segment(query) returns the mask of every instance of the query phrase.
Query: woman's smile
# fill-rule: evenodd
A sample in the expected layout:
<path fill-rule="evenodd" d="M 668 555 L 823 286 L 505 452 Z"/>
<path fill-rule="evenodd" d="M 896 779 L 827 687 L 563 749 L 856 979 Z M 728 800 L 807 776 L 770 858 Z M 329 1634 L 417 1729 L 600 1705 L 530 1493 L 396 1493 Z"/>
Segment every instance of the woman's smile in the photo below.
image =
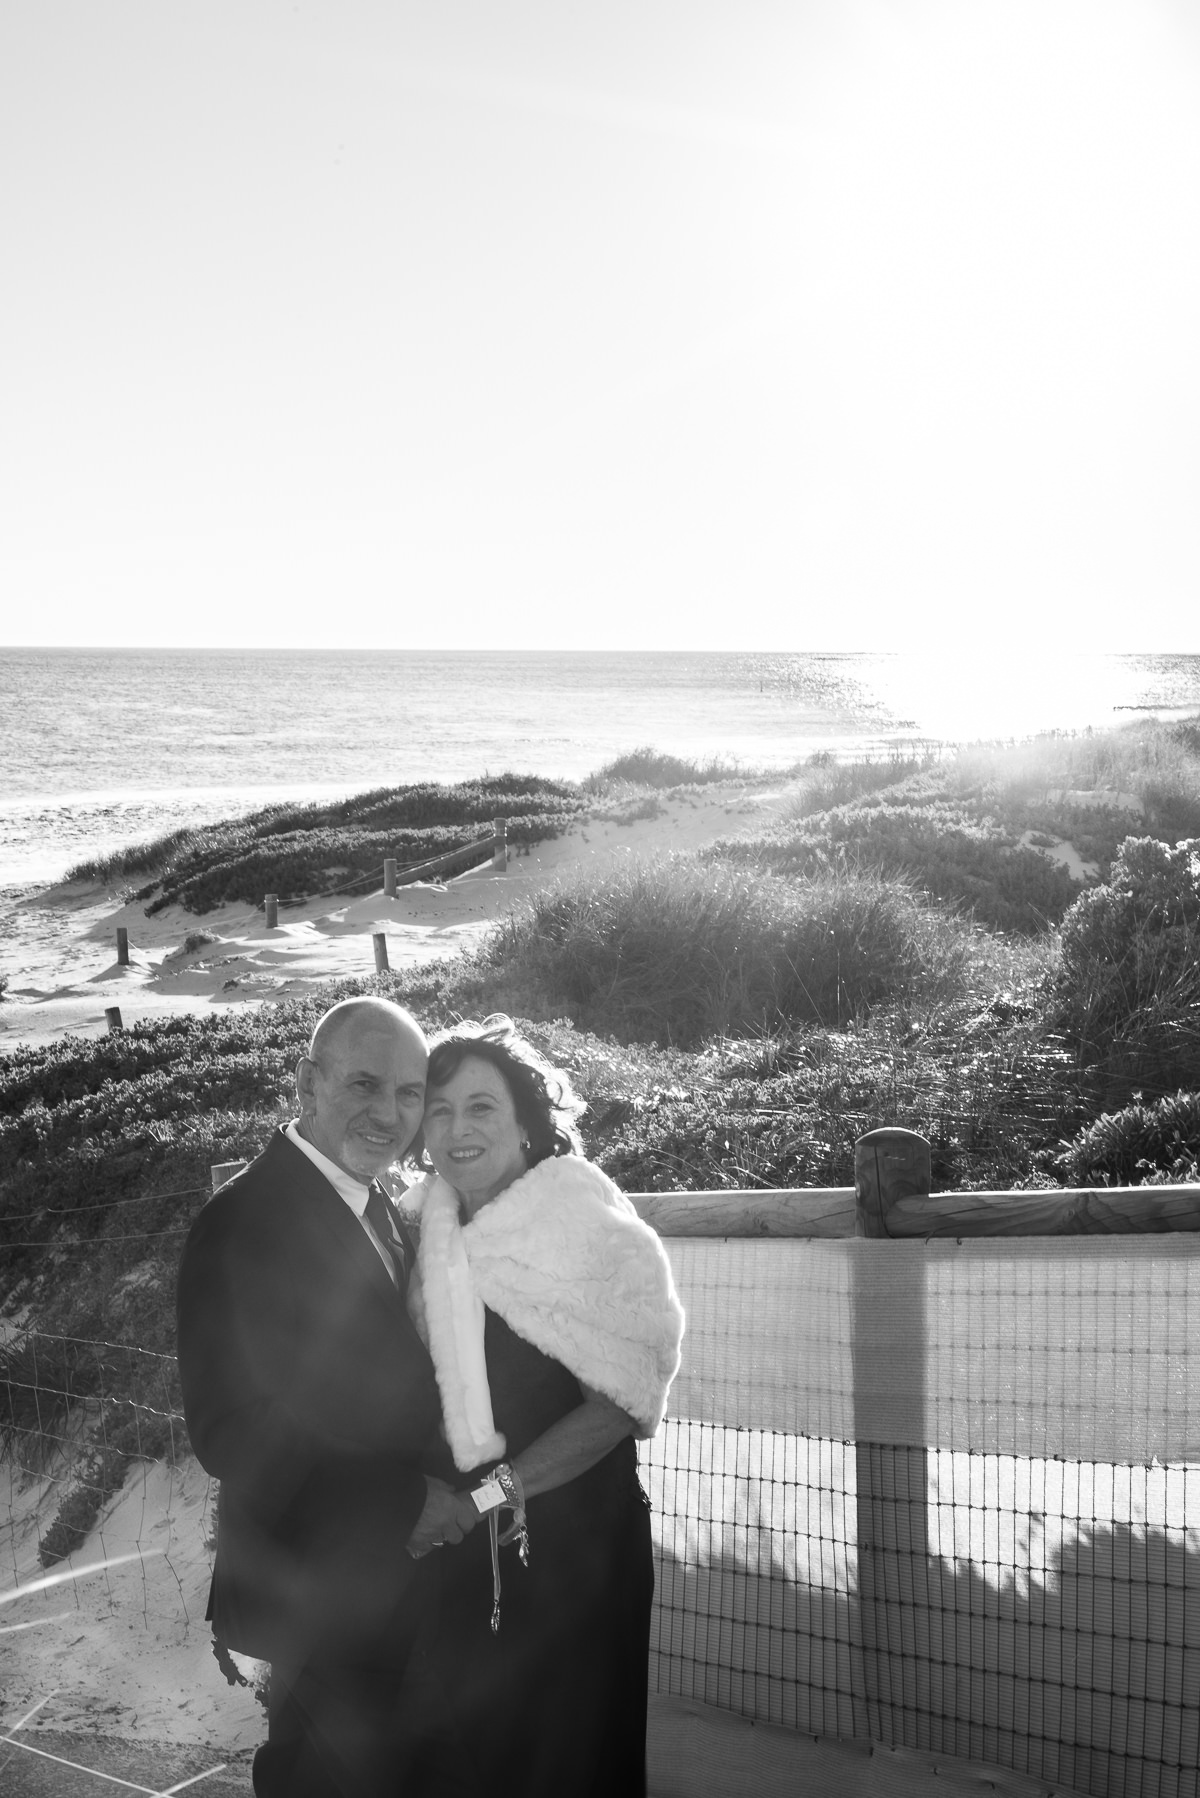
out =
<path fill-rule="evenodd" d="M 507 1082 L 492 1064 L 480 1057 L 466 1056 L 445 1084 L 428 1090 L 424 1122 L 425 1145 L 436 1172 L 458 1191 L 470 1215 L 528 1170 L 521 1128 Z"/>

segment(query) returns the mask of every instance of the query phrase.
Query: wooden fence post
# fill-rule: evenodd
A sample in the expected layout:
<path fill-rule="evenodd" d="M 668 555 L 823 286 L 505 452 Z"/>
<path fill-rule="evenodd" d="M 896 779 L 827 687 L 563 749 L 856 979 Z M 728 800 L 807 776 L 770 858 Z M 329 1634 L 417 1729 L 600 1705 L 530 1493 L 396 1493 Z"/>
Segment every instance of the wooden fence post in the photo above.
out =
<path fill-rule="evenodd" d="M 123 1023 L 119 1006 L 105 1008 L 105 1018 L 109 1033 L 116 1033 L 123 1030 Z"/>
<path fill-rule="evenodd" d="M 243 1160 L 237 1160 L 224 1163 L 211 1165 L 210 1172 L 212 1193 L 216 1193 L 237 1174 L 249 1164 Z"/>
<path fill-rule="evenodd" d="M 506 872 L 507 866 L 507 818 L 495 818 L 494 823 L 494 829 L 493 870 L 497 872 Z"/>
<path fill-rule="evenodd" d="M 264 901 L 266 928 L 271 929 L 278 929 L 278 896 L 274 894 L 265 894 Z"/>
<path fill-rule="evenodd" d="M 386 858 L 383 865 L 384 871 L 384 896 L 390 898 L 396 897 L 397 887 L 397 858 Z"/>
<path fill-rule="evenodd" d="M 867 1133 L 857 1141 L 855 1151 L 856 1237 L 883 1238 L 888 1237 L 887 1212 L 900 1199 L 929 1196 L 931 1184 L 931 1153 L 928 1141 L 915 1132 L 897 1127 L 883 1127 Z"/>
<path fill-rule="evenodd" d="M 117 953 L 117 965 L 122 966 L 129 966 L 129 955 L 128 932 L 127 927 L 116 927 Z"/>
<path fill-rule="evenodd" d="M 856 1455 L 858 1586 L 868 1733 L 881 1742 L 905 1744 L 904 1722 L 913 1709 L 913 1693 L 903 1689 L 915 1676 L 918 1712 L 927 1712 L 930 1699 L 928 1619 L 930 1614 L 927 1514 L 928 1456 L 925 1447 L 902 1446 L 889 1436 L 889 1409 L 895 1401 L 895 1341 L 872 1336 L 871 1323 L 878 1276 L 878 1250 L 854 1254 L 853 1365 Z M 887 1211 L 897 1200 L 930 1193 L 929 1142 L 912 1131 L 887 1127 L 869 1132 L 855 1144 L 855 1236 L 873 1243 L 887 1239 Z M 904 1242 L 887 1252 L 896 1259 L 887 1276 L 888 1306 L 904 1342 L 912 1347 L 906 1406 L 925 1419 L 925 1293 L 919 1246 Z"/>
<path fill-rule="evenodd" d="M 389 970 L 389 963 L 386 932 L 373 933 L 374 954 L 376 971 L 381 973 Z"/>

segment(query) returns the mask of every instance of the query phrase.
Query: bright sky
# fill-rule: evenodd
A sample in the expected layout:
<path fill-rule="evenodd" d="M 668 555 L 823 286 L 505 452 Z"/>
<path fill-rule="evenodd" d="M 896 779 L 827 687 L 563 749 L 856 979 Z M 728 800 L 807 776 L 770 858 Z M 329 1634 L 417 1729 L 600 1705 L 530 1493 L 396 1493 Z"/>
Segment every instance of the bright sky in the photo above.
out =
<path fill-rule="evenodd" d="M 0 13 L 0 639 L 12 643 L 657 648 L 885 649 L 1008 633 L 1031 649 L 1085 637 L 1089 648 L 1200 651 L 1200 12 L 1190 0 L 267 0 L 9 0 Z"/>

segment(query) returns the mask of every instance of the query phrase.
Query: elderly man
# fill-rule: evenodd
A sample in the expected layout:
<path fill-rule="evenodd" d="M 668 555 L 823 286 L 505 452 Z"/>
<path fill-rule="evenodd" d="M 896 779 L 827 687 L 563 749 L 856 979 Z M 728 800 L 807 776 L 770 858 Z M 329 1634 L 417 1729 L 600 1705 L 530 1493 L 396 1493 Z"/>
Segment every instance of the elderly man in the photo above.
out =
<path fill-rule="evenodd" d="M 187 1426 L 199 1460 L 220 1482 L 216 1565 L 209 1607 L 215 1633 L 229 1648 L 272 1662 L 268 1739 L 254 1759 L 254 1790 L 266 1798 L 404 1798 L 436 1778 L 436 1790 L 453 1790 L 453 1778 L 428 1770 L 435 1707 L 424 1693 L 420 1730 L 399 1694 L 414 1672 L 413 1647 L 436 1597 L 437 1555 L 424 1556 L 425 1547 L 460 1539 L 447 1489 L 423 1478 L 418 1465 L 440 1422 L 432 1364 L 408 1317 L 404 1298 L 413 1247 L 376 1177 L 407 1150 L 421 1123 L 427 1047 L 410 1014 L 382 998 L 358 998 L 335 1005 L 320 1021 L 296 1075 L 301 1116 L 277 1132 L 264 1153 L 204 1207 L 188 1236 L 178 1282 L 178 1343 Z"/>

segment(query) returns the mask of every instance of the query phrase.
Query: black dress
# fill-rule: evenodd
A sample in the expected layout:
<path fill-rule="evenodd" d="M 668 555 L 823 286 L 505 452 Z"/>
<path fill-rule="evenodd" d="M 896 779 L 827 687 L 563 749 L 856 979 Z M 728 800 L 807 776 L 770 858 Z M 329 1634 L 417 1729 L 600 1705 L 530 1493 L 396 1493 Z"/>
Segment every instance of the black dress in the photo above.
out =
<path fill-rule="evenodd" d="M 441 1554 L 443 1589 L 437 1659 L 450 1702 L 485 1792 L 505 1798 L 644 1798 L 649 1625 L 654 1582 L 648 1501 L 638 1479 L 635 1442 L 628 1437 L 581 1477 L 527 1502 L 530 1566 L 522 1567 L 515 1544 L 500 1548 L 502 1591 L 499 1633 L 491 1632 L 493 1584 L 487 1523 Z M 504 1433 L 510 1460 L 583 1400 L 579 1383 L 564 1367 L 515 1335 L 497 1315 L 486 1311 L 485 1352 L 495 1425 Z M 459 1487 L 476 1483 L 477 1475 L 452 1475 Z"/>

